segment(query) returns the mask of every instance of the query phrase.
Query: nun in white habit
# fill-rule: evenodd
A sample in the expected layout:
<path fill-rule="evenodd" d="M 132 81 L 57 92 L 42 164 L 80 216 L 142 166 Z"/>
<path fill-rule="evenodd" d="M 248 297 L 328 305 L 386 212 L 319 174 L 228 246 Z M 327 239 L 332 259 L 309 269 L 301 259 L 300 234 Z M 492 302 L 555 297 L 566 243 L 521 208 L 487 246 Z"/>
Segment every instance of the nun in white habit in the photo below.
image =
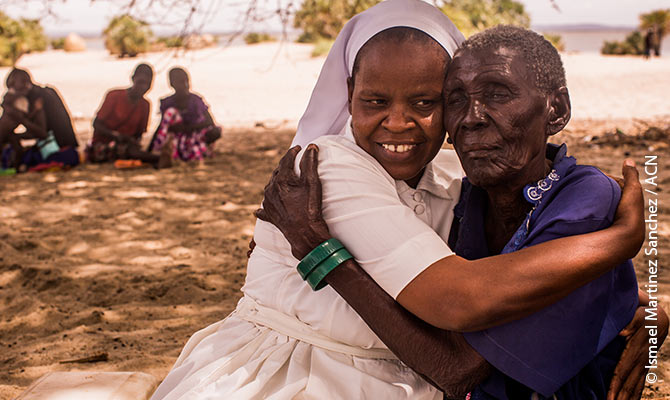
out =
<path fill-rule="evenodd" d="M 186 344 L 173 368 L 151 399 L 440 399 L 442 394 L 396 358 L 345 301 L 330 286 L 314 293 L 295 271 L 299 260 L 292 256 L 290 245 L 274 225 L 258 220 L 254 232 L 256 246 L 249 260 L 243 296 L 234 312 L 225 319 L 195 333 Z M 357 53 L 366 42 L 378 33 L 392 27 L 410 27 L 424 32 L 438 43 L 452 56 L 464 38 L 447 17 L 434 6 L 419 0 L 386 0 L 351 19 L 338 36 L 326 60 L 293 142 L 304 147 L 311 141 L 319 146 L 319 172 L 323 193 L 323 215 L 333 236 L 340 238 L 359 263 L 387 293 L 394 297 L 421 272 L 436 261 L 453 254 L 446 244 L 453 216 L 452 210 L 459 197 L 462 171 L 454 151 L 441 151 L 428 166 L 415 189 L 393 179 L 375 159 L 356 145 L 350 128 L 346 79 L 350 77 Z"/>

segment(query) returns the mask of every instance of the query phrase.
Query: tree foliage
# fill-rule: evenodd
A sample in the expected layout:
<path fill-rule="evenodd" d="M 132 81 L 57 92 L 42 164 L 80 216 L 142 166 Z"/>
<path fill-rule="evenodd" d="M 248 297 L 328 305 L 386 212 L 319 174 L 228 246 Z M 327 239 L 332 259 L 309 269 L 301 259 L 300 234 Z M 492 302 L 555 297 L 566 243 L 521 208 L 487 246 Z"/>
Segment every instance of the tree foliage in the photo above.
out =
<path fill-rule="evenodd" d="M 531 19 L 525 11 L 523 4 L 513 0 L 449 0 L 441 3 L 440 8 L 466 36 L 499 24 L 510 24 L 528 27 Z M 305 0 L 294 16 L 294 27 L 301 29 L 303 33 L 298 40 L 302 42 L 316 42 L 323 39 L 328 40 L 334 39 L 347 21 L 356 14 L 378 3 L 381 0 Z"/>
<path fill-rule="evenodd" d="M 148 23 L 126 14 L 113 18 L 107 27 L 103 32 L 105 39 L 105 46 L 110 53 L 122 57 L 126 56 L 133 57 L 148 51 L 153 40 L 153 34 Z"/>
<path fill-rule="evenodd" d="M 601 53 L 607 55 L 640 55 L 644 54 L 644 39 L 641 33 L 636 30 L 629 34 L 624 41 L 605 41 L 601 49 Z"/>
<path fill-rule="evenodd" d="M 48 41 L 39 20 L 29 19 L 20 19 L 16 20 L 11 18 L 0 11 L 0 66 L 12 66 L 24 54 L 36 51 L 43 51 L 47 49 Z"/>
<path fill-rule="evenodd" d="M 670 9 L 657 10 L 639 15 L 640 23 L 639 30 L 634 31 L 627 36 L 623 41 L 605 41 L 601 49 L 601 53 L 609 55 L 641 55 L 645 54 L 645 35 L 650 35 L 649 31 L 653 32 L 652 47 L 657 47 L 660 53 L 661 42 L 664 36 L 670 33 Z"/>
<path fill-rule="evenodd" d="M 298 11 L 294 14 L 294 27 L 301 29 L 303 33 L 298 40 L 300 42 L 316 42 L 320 39 L 333 40 L 337 35 L 347 21 L 355 15 L 380 2 L 380 0 L 305 0 Z"/>
<path fill-rule="evenodd" d="M 655 43 L 652 45 L 655 47 L 656 55 L 660 55 L 660 50 L 662 42 L 664 36 L 670 33 L 670 9 L 663 9 L 661 10 L 657 10 L 640 15 L 640 28 L 644 30 L 651 30 L 655 31 Z"/>
<path fill-rule="evenodd" d="M 665 9 L 663 10 L 657 10 L 647 13 L 640 15 L 640 28 L 643 29 L 655 28 L 659 34 L 661 38 L 670 32 L 670 9 Z"/>
<path fill-rule="evenodd" d="M 276 38 L 271 35 L 266 33 L 251 32 L 244 36 L 244 40 L 246 44 L 256 44 L 264 42 L 271 42 L 276 41 Z"/>
<path fill-rule="evenodd" d="M 461 32 L 467 37 L 488 28 L 501 24 L 507 24 L 528 27 L 530 26 L 530 17 L 526 12 L 523 4 L 513 0 L 451 0 L 445 2 L 440 8 L 454 23 Z"/>

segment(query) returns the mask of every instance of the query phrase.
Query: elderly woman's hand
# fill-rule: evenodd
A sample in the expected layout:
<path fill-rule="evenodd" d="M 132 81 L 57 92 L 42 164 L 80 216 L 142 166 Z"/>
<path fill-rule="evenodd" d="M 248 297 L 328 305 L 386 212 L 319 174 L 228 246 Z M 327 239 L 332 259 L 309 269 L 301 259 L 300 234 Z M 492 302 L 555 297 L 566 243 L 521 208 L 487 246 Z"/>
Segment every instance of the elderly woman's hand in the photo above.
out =
<path fill-rule="evenodd" d="M 645 327 L 646 308 L 649 304 L 649 298 L 641 291 L 640 296 L 640 304 L 632 320 L 620 334 L 626 338 L 626 346 L 615 369 L 608 393 L 607 400 L 635 400 L 640 399 L 646 380 L 646 376 L 649 370 L 644 367 L 648 364 L 650 331 Z M 668 316 L 662 308 L 657 308 L 656 334 L 658 350 L 660 349 L 668 333 Z"/>
<path fill-rule="evenodd" d="M 321 184 L 317 173 L 318 161 L 318 149 L 316 145 L 310 144 L 303 155 L 300 164 L 301 173 L 299 177 L 294 173 L 295 158 L 300 150 L 299 146 L 292 147 L 281 160 L 270 181 L 265 188 L 262 208 L 255 212 L 256 217 L 264 221 L 274 224 L 282 233 L 291 245 L 292 254 L 298 259 L 304 258 L 311 250 L 330 237 L 327 225 L 321 215 Z"/>

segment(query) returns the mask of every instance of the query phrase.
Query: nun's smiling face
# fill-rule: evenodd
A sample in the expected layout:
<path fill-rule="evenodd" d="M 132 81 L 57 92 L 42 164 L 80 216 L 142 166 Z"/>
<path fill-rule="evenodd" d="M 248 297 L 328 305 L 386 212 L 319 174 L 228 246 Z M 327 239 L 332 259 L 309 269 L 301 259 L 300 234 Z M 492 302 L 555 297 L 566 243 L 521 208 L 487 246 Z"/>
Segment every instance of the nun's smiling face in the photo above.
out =
<path fill-rule="evenodd" d="M 358 69 L 354 78 L 349 80 L 349 107 L 352 117 L 352 127 L 357 144 L 376 159 L 394 179 L 406 181 L 411 187 L 416 187 L 427 163 L 434 158 L 444 141 L 442 92 L 447 55 L 440 45 L 431 40 L 423 43 L 416 41 L 391 42 L 386 41 L 373 44 L 359 61 Z"/>

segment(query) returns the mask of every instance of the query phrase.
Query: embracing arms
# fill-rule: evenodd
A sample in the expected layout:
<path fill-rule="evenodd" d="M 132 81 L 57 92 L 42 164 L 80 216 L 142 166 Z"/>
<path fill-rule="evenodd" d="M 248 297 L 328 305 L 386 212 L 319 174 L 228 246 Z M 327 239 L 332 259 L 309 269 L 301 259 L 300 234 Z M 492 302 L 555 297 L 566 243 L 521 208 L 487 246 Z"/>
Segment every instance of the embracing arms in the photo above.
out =
<path fill-rule="evenodd" d="M 626 165 L 624 169 L 625 184 L 615 221 L 610 228 L 586 234 L 562 238 L 507 254 L 470 261 L 455 255 L 449 256 L 437 261 L 424 270 L 401 291 L 396 300 L 414 315 L 436 327 L 456 331 L 471 331 L 483 329 L 521 318 L 554 303 L 579 287 L 591 281 L 637 253 L 644 239 L 644 226 L 642 210 L 642 196 L 635 168 Z M 266 190 L 263 209 L 258 211 L 257 216 L 276 225 L 291 244 L 293 255 L 300 260 L 313 248 L 331 236 L 321 213 L 321 188 L 316 170 L 319 149 L 310 145 L 301 160 L 302 177 L 294 176 L 293 163 L 300 148 L 292 148 L 282 161 Z"/>
<path fill-rule="evenodd" d="M 460 334 L 444 331 L 429 325 L 417 318 L 397 303 L 368 275 L 353 261 L 348 261 L 337 268 L 326 277 L 326 281 L 349 303 L 392 351 L 410 367 L 430 380 L 450 397 L 461 396 L 485 378 L 492 371 L 487 362 L 468 345 Z M 314 247 L 331 236 L 327 226 L 321 217 L 321 186 L 316 172 L 317 156 L 316 148 L 308 148 L 301 162 L 301 178 L 295 176 L 292 168 L 298 149 L 294 148 L 285 156 L 266 190 L 265 210 L 261 209 L 257 213 L 259 218 L 272 222 L 280 228 L 291 244 L 294 256 L 301 259 Z M 637 368 L 640 354 L 646 353 L 641 347 L 647 335 L 640 325 L 643 321 L 643 315 L 639 313 L 626 330 L 629 343 L 617 367 L 616 375 L 612 382 L 611 399 L 638 398 L 644 371 Z M 619 209 L 619 215 L 611 238 L 620 241 L 640 226 L 635 225 L 629 226 L 635 218 L 642 219 L 636 204 L 639 187 L 631 184 L 636 183 L 634 169 L 626 168 L 624 172 L 628 182 Z M 496 279 L 487 279 L 495 283 L 486 289 L 486 297 L 498 288 Z M 547 253 L 543 252 L 540 267 L 545 268 Z M 431 306 L 441 303 L 440 299 L 433 298 Z M 667 317 L 660 325 L 667 331 Z M 613 257 L 612 265 L 619 263 L 620 259 Z M 595 259 L 594 265 L 602 266 Z M 458 258 L 454 256 L 445 259 Z"/>

